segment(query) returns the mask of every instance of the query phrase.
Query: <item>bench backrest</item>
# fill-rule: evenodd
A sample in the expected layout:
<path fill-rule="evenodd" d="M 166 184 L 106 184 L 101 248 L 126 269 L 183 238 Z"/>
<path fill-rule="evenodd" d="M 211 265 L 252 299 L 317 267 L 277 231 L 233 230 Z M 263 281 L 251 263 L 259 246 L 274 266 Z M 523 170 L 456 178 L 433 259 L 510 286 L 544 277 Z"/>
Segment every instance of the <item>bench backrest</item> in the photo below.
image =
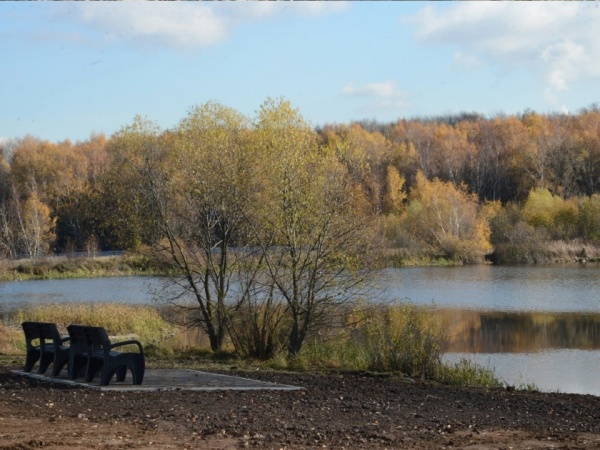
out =
<path fill-rule="evenodd" d="M 75 346 L 80 349 L 86 348 L 88 344 L 87 337 L 85 330 L 88 327 L 81 325 L 72 324 L 66 327 L 70 338 L 70 345 Z"/>
<path fill-rule="evenodd" d="M 46 344 L 46 341 L 50 341 L 58 347 L 61 343 L 61 336 L 55 323 L 41 322 L 32 322 L 28 321 L 21 324 L 25 335 L 27 348 L 30 349 L 34 347 L 33 340 L 39 340 L 39 345 L 43 350 Z"/>
<path fill-rule="evenodd" d="M 38 322 L 37 324 L 38 332 L 39 330 L 40 339 L 49 340 L 54 341 L 55 345 L 59 345 L 61 340 L 61 336 L 55 323 L 48 323 Z"/>
<path fill-rule="evenodd" d="M 23 322 L 22 327 L 25 335 L 27 351 L 31 350 L 35 347 L 32 341 L 40 339 L 40 333 L 36 322 Z M 40 347 L 41 345 L 41 339 L 40 341 Z"/>
<path fill-rule="evenodd" d="M 85 331 L 87 338 L 89 344 L 97 348 L 103 348 L 105 347 L 110 348 L 111 343 L 106 330 L 102 327 L 86 327 Z"/>
<path fill-rule="evenodd" d="M 36 322 L 23 322 L 22 325 L 23 330 L 27 341 L 31 341 L 40 338 L 40 333 Z"/>

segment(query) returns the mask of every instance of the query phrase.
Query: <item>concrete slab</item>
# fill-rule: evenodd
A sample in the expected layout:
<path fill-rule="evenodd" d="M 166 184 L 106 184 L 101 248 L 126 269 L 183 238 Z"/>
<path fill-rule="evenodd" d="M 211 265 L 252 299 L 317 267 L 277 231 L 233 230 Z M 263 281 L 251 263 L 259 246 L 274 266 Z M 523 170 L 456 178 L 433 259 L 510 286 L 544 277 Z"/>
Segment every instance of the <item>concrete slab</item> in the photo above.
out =
<path fill-rule="evenodd" d="M 68 380 L 65 370 L 57 377 L 19 371 L 13 371 L 14 374 L 48 382 L 57 383 L 103 391 L 146 391 L 169 390 L 207 391 L 220 390 L 302 390 L 302 387 L 292 386 L 249 379 L 243 377 L 224 375 L 185 369 L 146 369 L 143 384 L 138 386 L 131 384 L 131 377 L 129 373 L 125 382 L 116 382 L 114 378 L 108 386 L 100 386 L 98 377 L 89 383 L 78 380 Z"/>

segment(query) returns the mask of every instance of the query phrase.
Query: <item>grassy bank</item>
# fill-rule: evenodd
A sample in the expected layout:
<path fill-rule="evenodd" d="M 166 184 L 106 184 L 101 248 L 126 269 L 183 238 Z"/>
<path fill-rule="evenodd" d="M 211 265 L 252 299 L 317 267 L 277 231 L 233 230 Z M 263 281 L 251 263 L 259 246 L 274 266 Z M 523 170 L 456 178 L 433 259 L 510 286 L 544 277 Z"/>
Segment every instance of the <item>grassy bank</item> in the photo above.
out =
<path fill-rule="evenodd" d="M 345 326 L 333 329 L 310 340 L 301 353 L 292 360 L 280 354 L 264 362 L 236 356 L 231 347 L 218 354 L 210 353 L 205 337 L 197 330 L 185 330 L 167 322 L 156 308 L 111 304 L 80 304 L 72 305 L 58 304 L 18 311 L 0 323 L 0 354 L 16 356 L 24 355 L 25 345 L 20 323 L 26 320 L 55 322 L 63 333 L 69 323 L 104 326 L 109 334 L 121 338 L 134 336 L 143 343 L 150 366 L 171 367 L 197 365 L 203 366 L 218 363 L 239 368 L 261 367 L 271 369 L 321 372 L 339 371 L 382 373 L 392 374 L 458 385 L 500 386 L 501 382 L 494 377 L 491 371 L 478 367 L 467 361 L 451 365 L 442 363 L 441 358 L 445 344 L 444 327 L 425 309 L 409 305 L 399 305 L 356 310 L 348 316 Z"/>
<path fill-rule="evenodd" d="M 493 257 L 494 262 L 500 264 L 552 264 L 573 263 L 577 262 L 584 263 L 596 263 L 600 262 L 600 247 L 592 244 L 575 241 L 554 240 L 552 241 L 534 242 L 526 244 L 513 244 L 505 243 L 497 245 Z"/>
<path fill-rule="evenodd" d="M 20 324 L 24 321 L 55 322 L 62 334 L 66 334 L 66 327 L 71 323 L 102 326 L 106 328 L 109 334 L 118 338 L 133 336 L 142 341 L 149 355 L 160 355 L 162 351 L 171 354 L 180 348 L 177 341 L 180 330 L 164 320 L 156 308 L 144 306 L 128 306 L 116 304 L 80 304 L 60 304 L 40 306 L 25 310 L 19 310 L 2 320 L 0 324 L 0 353 L 22 353 L 25 349 L 25 343 Z"/>
<path fill-rule="evenodd" d="M 51 256 L 35 259 L 26 259 L 16 260 L 0 259 L 0 281 L 20 281 L 36 279 L 56 279 L 142 275 L 165 275 L 164 271 L 154 265 L 150 259 L 142 255 L 133 253 L 120 256 L 89 256 L 85 257 Z M 501 244 L 496 246 L 494 254 L 490 255 L 490 261 L 499 264 L 537 264 L 585 262 L 594 263 L 600 262 L 600 247 L 576 241 L 547 241 L 524 245 Z M 381 253 L 378 263 L 381 268 L 390 267 L 439 266 L 450 266 L 463 265 L 462 261 L 435 255 L 419 254 L 403 249 L 388 249 Z"/>
<path fill-rule="evenodd" d="M 161 274 L 146 257 L 131 254 L 122 256 L 92 256 L 86 257 L 52 256 L 36 259 L 8 260 L 0 258 L 0 281 L 19 281 L 35 279 L 57 279 L 114 276 L 145 275 Z"/>

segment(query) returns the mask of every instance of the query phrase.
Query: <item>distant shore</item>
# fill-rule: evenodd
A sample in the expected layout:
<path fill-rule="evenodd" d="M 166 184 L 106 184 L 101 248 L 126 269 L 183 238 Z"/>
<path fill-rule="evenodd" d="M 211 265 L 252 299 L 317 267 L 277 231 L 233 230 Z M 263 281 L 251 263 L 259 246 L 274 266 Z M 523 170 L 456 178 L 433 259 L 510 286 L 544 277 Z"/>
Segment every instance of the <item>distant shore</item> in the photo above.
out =
<path fill-rule="evenodd" d="M 0 259 L 0 281 L 19 281 L 39 279 L 58 279 L 121 276 L 156 276 L 165 275 L 165 272 L 156 267 L 149 259 L 139 254 L 124 252 L 108 252 L 104 253 L 81 253 L 61 255 L 50 255 L 35 259 Z M 489 264 L 543 264 L 600 263 L 600 247 L 575 241 L 571 242 L 561 241 L 551 241 L 534 248 L 503 245 L 498 247 L 485 263 Z M 401 250 L 389 250 L 384 253 L 382 260 L 385 267 L 446 266 L 456 265 L 461 263 L 441 258 L 420 257 Z"/>
<path fill-rule="evenodd" d="M 116 276 L 149 275 L 162 275 L 145 257 L 126 253 L 116 255 L 112 254 L 107 255 L 101 254 L 81 255 L 49 256 L 36 259 L 0 260 L 0 281 L 20 281 L 38 279 L 59 279 Z"/>

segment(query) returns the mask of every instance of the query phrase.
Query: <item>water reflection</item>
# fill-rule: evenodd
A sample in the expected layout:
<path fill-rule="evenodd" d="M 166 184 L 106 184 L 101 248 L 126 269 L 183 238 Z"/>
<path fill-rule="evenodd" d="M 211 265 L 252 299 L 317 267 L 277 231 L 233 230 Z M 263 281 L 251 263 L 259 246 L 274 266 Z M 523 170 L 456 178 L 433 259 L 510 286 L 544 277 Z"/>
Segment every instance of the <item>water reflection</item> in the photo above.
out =
<path fill-rule="evenodd" d="M 446 325 L 450 344 L 447 352 L 456 353 L 527 353 L 558 349 L 600 350 L 600 314 L 524 312 L 480 312 L 469 310 L 438 310 Z"/>
<path fill-rule="evenodd" d="M 493 370 L 497 377 L 510 385 L 522 388 L 532 385 L 541 391 L 585 394 L 600 396 L 600 379 L 597 375 L 600 371 L 600 351 L 594 350 L 561 349 L 557 350 L 550 350 L 534 353 L 506 353 L 472 354 L 453 353 L 444 355 L 446 361 L 453 362 L 465 357 L 484 367 Z"/>

